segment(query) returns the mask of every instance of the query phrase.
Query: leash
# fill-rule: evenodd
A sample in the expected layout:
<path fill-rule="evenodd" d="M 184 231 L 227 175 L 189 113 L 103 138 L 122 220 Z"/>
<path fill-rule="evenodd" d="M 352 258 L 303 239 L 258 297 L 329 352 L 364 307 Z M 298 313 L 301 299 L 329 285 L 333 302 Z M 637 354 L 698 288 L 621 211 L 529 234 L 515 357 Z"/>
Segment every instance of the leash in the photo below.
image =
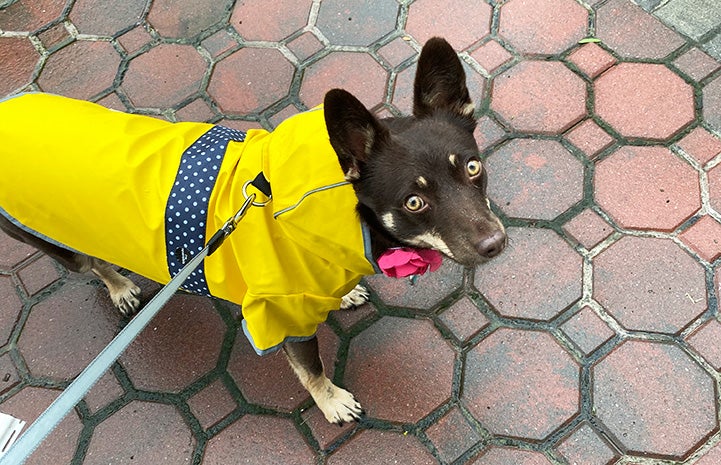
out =
<path fill-rule="evenodd" d="M 269 183 L 262 172 L 252 181 L 248 181 L 243 185 L 244 202 L 236 214 L 232 217 L 213 235 L 204 248 L 187 262 L 183 267 L 113 339 L 30 426 L 17 440 L 0 459 L 0 465 L 22 465 L 59 423 L 87 393 L 127 348 L 173 295 L 191 273 L 199 266 L 206 256 L 211 255 L 235 229 L 237 225 L 251 206 L 265 206 L 272 197 Z M 252 185 L 269 198 L 264 202 L 255 202 L 256 193 L 247 194 L 247 185 Z"/>

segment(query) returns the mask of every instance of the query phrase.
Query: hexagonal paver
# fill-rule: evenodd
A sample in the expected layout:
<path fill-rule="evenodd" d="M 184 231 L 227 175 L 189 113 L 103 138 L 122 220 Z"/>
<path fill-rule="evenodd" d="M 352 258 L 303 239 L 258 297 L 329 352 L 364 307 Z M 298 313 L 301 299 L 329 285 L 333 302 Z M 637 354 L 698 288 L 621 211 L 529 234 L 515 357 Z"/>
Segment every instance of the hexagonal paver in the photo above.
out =
<path fill-rule="evenodd" d="M 369 55 L 365 53 L 347 52 L 332 52 L 306 69 L 303 78 L 299 95 L 305 105 L 312 107 L 322 103 L 326 92 L 334 87 L 343 88 L 351 93 L 369 108 L 383 102 L 387 78 L 387 72 Z M 364 70 L 359 74 L 357 70 Z"/>
<path fill-rule="evenodd" d="M 646 341 L 627 341 L 592 368 L 594 410 L 597 416 L 629 451 L 642 454 L 652 453 L 679 459 L 686 457 L 700 442 L 717 428 L 714 384 L 713 379 L 677 346 Z"/>
<path fill-rule="evenodd" d="M 462 2 L 448 2 L 441 0 L 417 0 L 411 4 L 405 29 L 407 33 L 412 35 L 421 45 L 434 36 L 444 37 L 457 50 L 464 50 L 490 33 L 490 28 L 492 9 L 487 3 L 481 0 L 473 0 Z"/>
<path fill-rule="evenodd" d="M 237 337 L 229 359 L 227 371 L 233 378 L 247 401 L 251 403 L 287 412 L 291 412 L 307 401 L 311 397 L 300 383 L 290 367 L 282 351 L 260 357 L 257 355 L 243 334 L 239 333 Z M 320 325 L 318 335 L 320 354 L 326 369 L 326 376 L 332 379 L 335 367 L 339 342 L 337 336 L 325 325 Z"/>
<path fill-rule="evenodd" d="M 387 305 L 410 307 L 421 309 L 430 309 L 439 303 L 453 291 L 462 285 L 463 267 L 448 259 L 445 259 L 440 269 L 434 272 L 427 273 L 418 277 L 415 285 L 408 279 L 391 278 L 381 274 L 365 277 L 366 281 Z"/>
<path fill-rule="evenodd" d="M 594 177 L 595 195 L 598 204 L 622 227 L 630 229 L 650 229 L 662 231 L 672 231 L 701 208 L 701 197 L 698 174 L 692 167 L 677 157 L 665 147 L 656 147 L 624 146 L 597 165 Z"/>
<path fill-rule="evenodd" d="M 488 194 L 492 201 L 511 217 L 544 219 L 551 220 L 581 200 L 583 196 L 583 165 L 557 141 L 521 139 L 516 139 L 505 144 L 491 155 L 485 163 L 489 174 Z"/>
<path fill-rule="evenodd" d="M 327 465 L 350 465 L 393 464 L 434 465 L 438 463 L 427 449 L 423 446 L 419 440 L 411 435 L 404 435 L 388 431 L 370 430 L 361 431 L 329 457 L 327 461 Z"/>
<path fill-rule="evenodd" d="M 87 452 L 85 463 L 125 463 L 174 464 L 191 462 L 196 441 L 181 415 L 174 406 L 151 402 L 133 401 L 95 427 Z"/>
<path fill-rule="evenodd" d="M 588 16 L 588 11 L 574 0 L 512 0 L 502 5 L 500 14 L 499 27 L 499 34 L 510 42 L 517 51 L 527 54 L 557 54 L 562 52 L 575 44 L 586 35 Z M 528 13 L 531 8 L 534 14 Z"/>
<path fill-rule="evenodd" d="M 448 400 L 451 394 L 453 368 L 455 355 L 453 349 L 441 336 L 430 321 L 385 317 L 351 340 L 344 382 L 348 388 L 362 404 L 369 416 L 394 421 L 415 423 Z"/>
<path fill-rule="evenodd" d="M 244 48 L 235 52 L 215 65 L 208 87 L 208 92 L 218 104 L 224 113 L 244 115 L 249 113 L 261 111 L 287 95 L 294 73 L 294 69 L 290 62 L 276 49 L 264 48 Z"/>
<path fill-rule="evenodd" d="M 43 91 L 56 93 L 75 98 L 87 99 L 112 86 L 120 64 L 120 56 L 109 42 L 99 41 L 76 41 L 49 56 L 37 81 L 38 84 Z"/>
<path fill-rule="evenodd" d="M 68 414 L 30 456 L 25 465 L 46 465 L 52 463 L 71 463 L 76 451 L 80 434 L 83 428 L 82 423 L 74 411 Z M 59 395 L 59 391 L 33 387 L 26 387 L 0 404 L 0 411 L 7 414 L 23 420 L 27 423 L 22 432 L 26 431 L 28 427 Z"/>
<path fill-rule="evenodd" d="M 40 56 L 37 52 L 28 38 L 0 37 L 0 75 L 4 76 L 0 85 L 0 95 L 5 95 L 30 83 L 36 65 L 39 60 Z"/>
<path fill-rule="evenodd" d="M 474 417 L 494 434 L 539 440 L 543 439 L 575 414 L 579 408 L 579 386 L 580 368 L 573 360 L 548 333 L 500 328 L 467 353 L 462 400 Z"/>
<path fill-rule="evenodd" d="M 227 328 L 213 306 L 209 299 L 190 295 L 179 295 L 171 299 L 148 326 L 125 351 L 120 360 L 134 384 L 137 388 L 152 391 L 179 391 L 211 370 L 215 368 Z"/>
<path fill-rule="evenodd" d="M 650 58 L 659 59 L 664 57 L 685 43 L 683 39 L 660 21 L 630 1 L 622 0 L 612 0 L 599 7 L 596 17 L 596 36 L 601 39 L 604 44 L 623 56 L 638 58 Z M 655 40 L 647 40 L 651 36 Z"/>
<path fill-rule="evenodd" d="M 69 17 L 80 33 L 107 36 L 113 36 L 120 31 L 138 23 L 147 5 L 147 0 L 78 0 L 74 4 Z M 103 14 L 96 13 L 103 10 Z"/>
<path fill-rule="evenodd" d="M 280 41 L 301 29 L 307 24 L 312 2 L 311 0 L 288 0 L 275 2 L 272 8 L 268 8 L 268 4 L 263 0 L 247 0 L 240 2 L 236 2 L 229 24 L 234 27 L 243 38 L 250 41 Z"/>
<path fill-rule="evenodd" d="M 207 30 L 222 20 L 233 0 L 154 0 L 147 16 L 148 22 L 164 37 L 179 39 L 190 39 Z"/>
<path fill-rule="evenodd" d="M 705 87 L 703 93 L 703 114 L 706 121 L 717 131 L 721 131 L 721 75 Z"/>
<path fill-rule="evenodd" d="M 625 137 L 664 140 L 672 136 L 694 120 L 694 96 L 692 87 L 663 65 L 644 63 L 621 63 L 599 77 L 595 84 L 596 113 Z"/>
<path fill-rule="evenodd" d="M 121 86 L 135 107 L 164 108 L 172 107 L 188 97 L 199 91 L 201 82 L 207 67 L 207 63 L 193 46 L 177 44 L 161 44 L 138 56 L 131 60 Z"/>
<path fill-rule="evenodd" d="M 619 323 L 629 330 L 650 331 L 673 334 L 680 331 L 706 309 L 707 302 L 704 271 L 701 265 L 669 239 L 631 237 L 626 236 L 594 258 L 594 296 Z"/>
<path fill-rule="evenodd" d="M 551 463 L 542 453 L 538 452 L 513 449 L 505 447 L 493 446 L 481 454 L 481 456 L 469 464 L 472 465 L 506 465 L 510 464 L 519 465 L 547 465 Z"/>
<path fill-rule="evenodd" d="M 65 285 L 51 296 L 34 306 L 18 340 L 18 347 L 33 376 L 67 380 L 77 375 L 105 346 L 114 336 L 121 317 L 115 308 L 98 300 L 98 293 L 107 291 L 89 286 L 86 281 Z"/>
<path fill-rule="evenodd" d="M 400 5 L 394 0 L 381 0 L 371 3 L 348 0 L 324 0 L 320 5 L 316 22 L 316 26 L 333 45 L 346 45 L 367 46 L 395 30 L 397 13 Z"/>
<path fill-rule="evenodd" d="M 310 465 L 316 463 L 315 456 L 294 425 L 289 419 L 257 415 L 246 415 L 209 440 L 203 458 L 203 465 L 225 465 L 233 463 L 284 464 L 289 463 Z"/>
<path fill-rule="evenodd" d="M 582 258 L 553 231 L 545 229 L 517 228 L 507 228 L 509 247 L 499 256 L 488 263 L 477 268 L 474 283 L 476 287 L 500 314 L 511 317 L 538 320 L 549 320 L 576 301 L 581 297 Z"/>
<path fill-rule="evenodd" d="M 491 108 L 496 111 L 513 127 L 519 131 L 525 132 L 549 134 L 561 133 L 572 126 L 586 115 L 586 87 L 582 80 L 562 64 L 558 62 L 524 61 L 494 78 L 493 83 Z"/>

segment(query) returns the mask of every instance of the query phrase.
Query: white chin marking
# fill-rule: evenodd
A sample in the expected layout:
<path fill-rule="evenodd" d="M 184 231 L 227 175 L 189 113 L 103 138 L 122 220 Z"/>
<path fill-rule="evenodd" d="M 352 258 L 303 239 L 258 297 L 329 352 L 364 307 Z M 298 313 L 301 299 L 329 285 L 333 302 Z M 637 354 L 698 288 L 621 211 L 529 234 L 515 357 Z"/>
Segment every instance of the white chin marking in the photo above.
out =
<path fill-rule="evenodd" d="M 386 229 L 392 232 L 395 230 L 395 222 L 394 217 L 392 213 L 389 212 L 382 215 L 381 216 L 381 221 Z"/>
<path fill-rule="evenodd" d="M 439 251 L 452 258 L 454 257 L 449 248 L 442 238 L 436 234 L 431 232 L 427 232 L 423 234 L 412 238 L 406 241 L 417 246 L 427 248 L 431 248 Z"/>

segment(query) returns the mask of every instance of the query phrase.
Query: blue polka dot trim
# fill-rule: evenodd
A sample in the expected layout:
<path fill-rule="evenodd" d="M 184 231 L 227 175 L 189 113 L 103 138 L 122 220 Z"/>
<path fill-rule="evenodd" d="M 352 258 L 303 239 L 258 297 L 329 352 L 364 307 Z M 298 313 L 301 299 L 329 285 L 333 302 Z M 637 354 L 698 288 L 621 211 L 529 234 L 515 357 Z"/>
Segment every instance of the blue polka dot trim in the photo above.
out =
<path fill-rule="evenodd" d="M 165 210 L 166 253 L 169 273 L 171 277 L 176 275 L 193 256 L 202 250 L 206 242 L 205 231 L 209 200 L 229 141 L 244 142 L 246 133 L 221 126 L 214 126 L 185 150 L 181 158 L 180 165 Z M 204 266 L 197 268 L 187 279 L 182 286 L 185 290 L 202 295 L 210 295 L 205 277 Z"/>

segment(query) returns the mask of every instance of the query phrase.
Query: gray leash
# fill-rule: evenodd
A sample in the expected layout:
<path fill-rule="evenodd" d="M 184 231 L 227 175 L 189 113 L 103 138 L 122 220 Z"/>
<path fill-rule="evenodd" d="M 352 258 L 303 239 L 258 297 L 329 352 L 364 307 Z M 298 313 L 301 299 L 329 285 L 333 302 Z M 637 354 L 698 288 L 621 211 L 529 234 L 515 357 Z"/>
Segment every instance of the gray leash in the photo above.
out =
<path fill-rule="evenodd" d="M 251 205 L 264 205 L 254 202 L 256 194 L 250 194 L 236 214 L 226 222 L 224 226 L 213 235 L 205 247 L 186 264 L 116 336 L 90 363 L 78 376 L 29 427 L 0 459 L 0 465 L 22 465 L 32 453 L 59 423 L 87 393 L 148 324 L 193 271 L 199 266 L 206 256 L 212 254 L 233 231 Z"/>

